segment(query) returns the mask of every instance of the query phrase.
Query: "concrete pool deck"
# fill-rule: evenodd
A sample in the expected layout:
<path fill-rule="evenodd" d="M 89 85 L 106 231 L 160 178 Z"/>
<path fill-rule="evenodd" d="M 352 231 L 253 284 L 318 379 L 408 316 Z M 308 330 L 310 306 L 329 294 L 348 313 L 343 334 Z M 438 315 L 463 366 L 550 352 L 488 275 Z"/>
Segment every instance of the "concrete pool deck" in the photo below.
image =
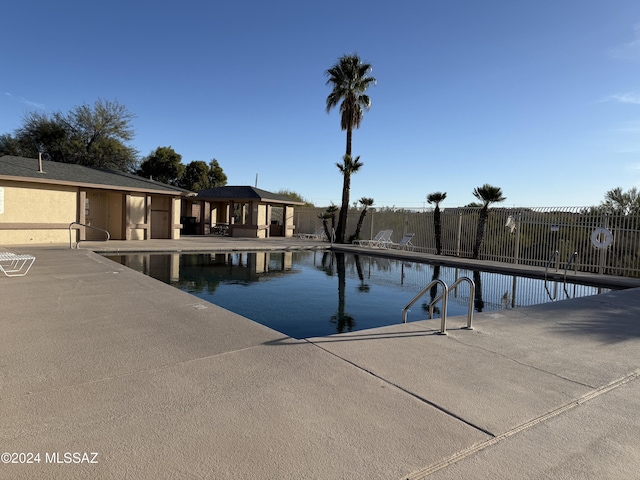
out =
<path fill-rule="evenodd" d="M 421 321 L 346 334 L 303 340 L 293 339 L 99 256 L 93 250 L 142 251 L 317 248 L 326 246 L 307 241 L 257 240 L 202 237 L 170 241 L 83 243 L 78 251 L 63 245 L 11 247 L 9 251 L 33 254 L 38 258 L 27 277 L 0 278 L 3 312 L 0 318 L 1 452 L 40 453 L 40 464 L 0 464 L 0 478 L 131 479 L 179 478 L 352 479 L 637 479 L 640 462 L 640 288 L 513 310 L 476 314 L 472 331 L 462 329 L 466 318 L 450 317 L 447 336 L 438 335 L 439 320 Z M 64 457 L 66 452 L 89 455 Z"/>

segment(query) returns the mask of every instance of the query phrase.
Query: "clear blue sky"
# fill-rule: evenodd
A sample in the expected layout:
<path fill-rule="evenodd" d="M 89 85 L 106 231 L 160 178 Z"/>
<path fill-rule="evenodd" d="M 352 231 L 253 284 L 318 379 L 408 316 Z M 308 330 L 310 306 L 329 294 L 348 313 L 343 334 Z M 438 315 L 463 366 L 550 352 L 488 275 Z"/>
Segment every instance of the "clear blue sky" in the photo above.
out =
<path fill-rule="evenodd" d="M 184 161 L 218 159 L 231 185 L 254 185 L 258 173 L 258 186 L 267 190 L 292 189 L 318 205 L 340 204 L 342 180 L 336 164 L 345 152 L 345 132 L 340 130 L 338 110 L 326 114 L 324 101 L 329 92 L 324 73 L 342 54 L 355 52 L 372 65 L 378 84 L 369 91 L 373 104 L 353 138 L 353 151 L 365 165 L 352 179 L 351 198 L 374 197 L 377 206 L 423 207 L 427 193 L 444 190 L 448 196 L 442 207 L 464 205 L 474 200 L 472 189 L 487 182 L 502 188 L 508 206 L 577 206 L 598 204 L 608 189 L 640 186 L 640 0 L 431 0 L 365 1 L 237 0 L 233 2 L 176 1 L 40 1 L 6 2 L 2 9 L 3 25 L 0 86 L 0 133 L 13 133 L 27 111 L 61 112 L 98 99 L 117 100 L 136 115 L 134 145 L 143 157 L 159 146 L 172 146 Z"/>

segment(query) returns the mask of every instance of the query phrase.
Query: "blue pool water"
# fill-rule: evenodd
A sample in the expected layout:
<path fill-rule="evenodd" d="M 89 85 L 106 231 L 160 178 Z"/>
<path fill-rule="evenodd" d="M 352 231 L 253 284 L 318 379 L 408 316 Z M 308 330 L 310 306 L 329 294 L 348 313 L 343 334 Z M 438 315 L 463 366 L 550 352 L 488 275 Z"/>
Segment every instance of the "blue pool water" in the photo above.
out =
<path fill-rule="evenodd" d="M 190 253 L 105 255 L 111 259 L 208 301 L 295 338 L 304 338 L 367 329 L 401 322 L 403 309 L 435 276 L 451 286 L 457 278 L 466 276 L 476 281 L 474 309 L 478 311 L 500 310 L 601 293 L 605 290 L 594 287 L 559 283 L 485 272 L 474 272 L 469 270 L 360 255 L 314 251 L 271 252 Z M 464 283 L 449 295 L 448 316 L 467 315 L 470 286 Z M 428 305 L 432 296 L 440 292 L 429 292 L 416 303 L 409 312 L 408 321 L 428 319 Z M 433 319 L 440 318 L 438 302 Z M 458 324 L 454 321 L 449 321 L 450 328 Z"/>

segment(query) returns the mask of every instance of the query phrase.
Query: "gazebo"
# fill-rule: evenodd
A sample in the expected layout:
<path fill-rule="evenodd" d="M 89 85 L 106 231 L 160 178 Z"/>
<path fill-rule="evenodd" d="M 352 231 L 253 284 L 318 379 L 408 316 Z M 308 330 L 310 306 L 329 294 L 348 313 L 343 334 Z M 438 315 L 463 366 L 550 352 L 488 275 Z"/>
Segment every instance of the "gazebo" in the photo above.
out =
<path fill-rule="evenodd" d="M 293 223 L 294 213 L 294 206 L 305 204 L 287 197 L 250 186 L 225 186 L 200 191 L 193 197 L 183 199 L 183 204 L 181 222 L 184 226 L 182 234 L 204 235 L 213 234 L 227 235 L 235 237 L 266 238 L 275 237 L 293 237 L 295 228 Z"/>

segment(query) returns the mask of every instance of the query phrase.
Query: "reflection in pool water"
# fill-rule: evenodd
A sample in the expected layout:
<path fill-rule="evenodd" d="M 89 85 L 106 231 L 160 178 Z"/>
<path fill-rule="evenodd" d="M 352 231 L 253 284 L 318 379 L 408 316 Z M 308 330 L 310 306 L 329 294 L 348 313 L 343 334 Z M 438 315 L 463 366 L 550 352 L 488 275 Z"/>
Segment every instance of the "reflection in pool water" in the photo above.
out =
<path fill-rule="evenodd" d="M 418 263 L 409 263 L 398 260 L 326 251 L 298 251 L 272 252 L 191 253 L 106 255 L 113 260 L 295 338 L 304 338 L 372 328 L 401 322 L 401 310 L 430 282 L 437 277 L 450 286 L 460 277 L 467 276 L 475 281 L 474 311 L 499 310 L 600 293 L 607 290 L 581 285 L 559 283 L 512 276 Z M 451 291 L 448 304 L 448 317 L 467 314 L 470 285 L 464 284 Z M 436 285 L 409 312 L 409 321 L 428 319 L 428 305 L 440 292 Z M 439 303 L 434 311 L 434 318 L 439 318 Z M 456 328 L 456 320 L 449 320 L 450 328 Z"/>

